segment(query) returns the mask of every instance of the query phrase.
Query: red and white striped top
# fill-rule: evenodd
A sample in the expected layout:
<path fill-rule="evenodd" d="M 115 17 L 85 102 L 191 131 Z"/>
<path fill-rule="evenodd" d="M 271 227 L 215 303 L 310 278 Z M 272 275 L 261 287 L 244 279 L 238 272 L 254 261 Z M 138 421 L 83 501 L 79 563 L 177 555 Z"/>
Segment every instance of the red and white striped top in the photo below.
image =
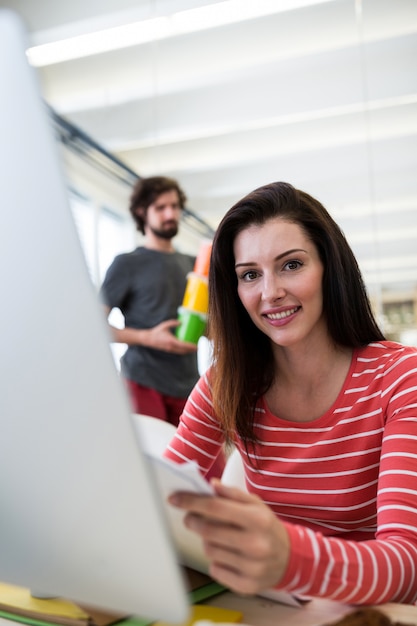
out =
<path fill-rule="evenodd" d="M 255 447 L 251 464 L 240 439 L 235 441 L 244 462 L 248 490 L 259 495 L 285 524 L 290 536 L 291 554 L 287 571 L 277 587 L 298 594 L 325 597 L 346 603 L 373 604 L 391 601 L 417 603 L 417 349 L 390 342 L 380 342 L 354 351 L 349 373 L 335 404 L 321 417 L 306 423 L 288 422 L 272 414 L 262 399 L 258 404 L 255 431 L 260 443 Z M 194 459 L 198 463 L 203 473 L 207 472 L 224 439 L 213 411 L 209 384 L 205 375 L 195 387 L 187 403 L 176 436 L 164 454 L 177 462 Z"/>

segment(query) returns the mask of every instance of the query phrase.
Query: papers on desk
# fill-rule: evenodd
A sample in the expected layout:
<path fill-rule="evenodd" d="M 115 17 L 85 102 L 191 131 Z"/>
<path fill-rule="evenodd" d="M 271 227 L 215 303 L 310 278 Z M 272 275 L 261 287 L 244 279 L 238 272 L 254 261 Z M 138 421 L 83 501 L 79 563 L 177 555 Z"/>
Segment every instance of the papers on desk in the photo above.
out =
<path fill-rule="evenodd" d="M 297 607 L 301 607 L 311 600 L 308 598 L 303 598 L 295 596 L 285 591 L 273 589 L 268 589 L 258 594 L 261 597 L 290 606 Z"/>
<path fill-rule="evenodd" d="M 66 626 L 107 626 L 125 617 L 120 614 L 116 614 L 105 612 L 79 605 L 61 598 L 54 598 L 42 599 L 33 597 L 29 589 L 0 582 L 0 617 L 4 617 L 33 624 L 50 623 Z"/>
<path fill-rule="evenodd" d="M 203 623 L 207 626 L 207 624 L 230 624 L 242 621 L 243 615 L 240 611 L 235 610 L 203 605 L 196 605 L 192 607 L 192 613 L 188 621 L 178 626 L 193 626 L 197 622 Z M 173 625 L 163 622 L 157 622 L 152 626 L 171 626 Z"/>
<path fill-rule="evenodd" d="M 184 565 L 203 573 L 208 573 L 208 561 L 204 551 L 203 544 L 199 536 L 185 527 L 184 522 L 184 512 L 170 505 L 167 501 L 168 496 L 177 491 L 188 491 L 208 495 L 213 495 L 213 489 L 200 473 L 197 464 L 193 462 L 178 464 L 168 459 L 147 453 L 147 457 L 152 467 L 163 501 L 167 518 L 180 561 Z M 261 593 L 262 597 L 291 606 L 300 607 L 309 600 L 298 598 L 284 591 L 269 589 Z"/>
<path fill-rule="evenodd" d="M 43 598 L 33 597 L 29 589 L 0 582 L 0 618 L 11 620 L 34 626 L 48 626 L 52 624 L 60 626 L 109 626 L 115 622 L 119 622 L 121 626 L 157 626 L 154 622 L 136 617 L 102 611 L 98 609 L 79 605 L 62 598 Z M 215 582 L 208 575 L 184 567 L 184 573 L 189 594 L 190 603 L 196 605 L 223 592 L 226 588 Z M 222 622 L 226 620 L 229 622 L 240 621 L 242 614 L 238 611 L 207 606 L 194 609 L 194 619 L 207 619 L 213 622 Z M 158 622 L 158 626 L 162 626 L 162 623 Z M 188 623 L 180 626 L 188 626 Z"/>

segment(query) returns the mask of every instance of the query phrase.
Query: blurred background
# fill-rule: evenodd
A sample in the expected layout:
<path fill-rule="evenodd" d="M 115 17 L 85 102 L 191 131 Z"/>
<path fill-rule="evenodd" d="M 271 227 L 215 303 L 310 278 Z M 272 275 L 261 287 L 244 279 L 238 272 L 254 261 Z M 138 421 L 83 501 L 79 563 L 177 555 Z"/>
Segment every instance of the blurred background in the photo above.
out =
<path fill-rule="evenodd" d="M 417 346 L 417 0 L 164 0 L 0 0 L 0 6 L 14 9 L 22 16 L 28 31 L 28 58 L 39 78 L 63 162 L 69 196 L 94 282 L 99 283 L 114 254 L 134 247 L 140 240 L 127 213 L 128 199 L 135 177 L 162 174 L 176 177 L 188 195 L 186 215 L 177 246 L 184 251 L 196 252 L 202 238 L 211 237 L 221 217 L 236 200 L 260 185 L 278 180 L 287 181 L 318 198 L 342 227 L 358 259 L 378 318 L 387 336 Z"/>

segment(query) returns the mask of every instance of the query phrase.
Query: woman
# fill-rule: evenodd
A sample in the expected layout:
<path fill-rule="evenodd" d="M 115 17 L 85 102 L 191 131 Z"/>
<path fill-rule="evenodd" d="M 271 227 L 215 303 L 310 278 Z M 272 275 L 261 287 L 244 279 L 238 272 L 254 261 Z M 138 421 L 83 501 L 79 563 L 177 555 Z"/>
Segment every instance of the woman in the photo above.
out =
<path fill-rule="evenodd" d="M 318 201 L 288 184 L 274 183 L 255 190 L 230 209 L 219 226 L 213 244 L 209 278 L 210 292 L 209 331 L 213 344 L 213 365 L 197 384 L 186 405 L 176 436 L 164 454 L 177 462 L 194 458 L 205 474 L 224 441 L 234 443 L 243 459 L 248 493 L 214 482 L 215 497 L 173 494 L 171 503 L 187 511 L 186 524 L 203 538 L 212 576 L 233 590 L 252 594 L 269 587 L 356 604 L 375 604 L 391 601 L 412 603 L 417 601 L 417 349 L 386 341 L 374 319 L 355 257 L 338 226 Z"/>

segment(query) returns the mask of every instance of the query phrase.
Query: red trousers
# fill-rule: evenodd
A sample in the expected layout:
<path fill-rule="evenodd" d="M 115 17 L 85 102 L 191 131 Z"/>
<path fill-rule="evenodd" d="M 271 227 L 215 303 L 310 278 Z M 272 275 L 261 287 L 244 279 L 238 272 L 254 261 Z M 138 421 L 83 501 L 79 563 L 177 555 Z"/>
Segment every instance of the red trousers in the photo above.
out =
<path fill-rule="evenodd" d="M 178 398 L 163 394 L 151 388 L 145 387 L 133 381 L 126 379 L 126 383 L 129 393 L 134 412 L 140 414 L 152 416 L 163 420 L 177 426 L 187 398 Z"/>

